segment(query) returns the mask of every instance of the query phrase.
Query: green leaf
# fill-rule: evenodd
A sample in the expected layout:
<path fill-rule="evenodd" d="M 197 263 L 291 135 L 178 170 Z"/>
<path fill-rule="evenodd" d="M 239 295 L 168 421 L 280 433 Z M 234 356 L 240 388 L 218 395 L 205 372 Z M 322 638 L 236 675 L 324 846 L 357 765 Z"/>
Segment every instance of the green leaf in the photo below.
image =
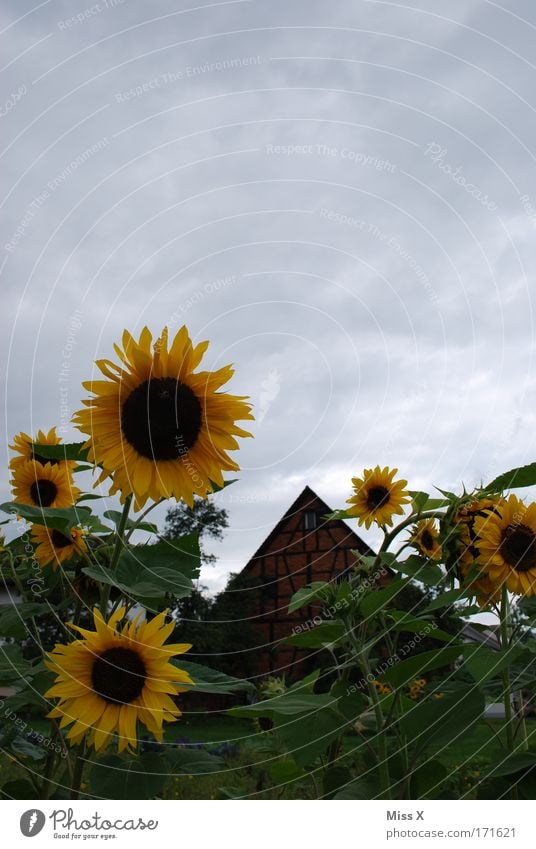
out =
<path fill-rule="evenodd" d="M 33 673 L 32 666 L 23 657 L 21 648 L 19 646 L 9 645 L 7 646 L 0 646 L 0 684 L 19 684 L 24 683 L 26 677 Z"/>
<path fill-rule="evenodd" d="M 224 482 L 222 486 L 210 480 L 210 482 L 212 489 L 213 494 L 217 493 L 223 490 L 227 487 L 237 482 L 239 479 L 232 479 Z"/>
<path fill-rule="evenodd" d="M 199 536 L 196 532 L 171 540 L 163 541 L 153 545 L 148 544 L 132 546 L 123 552 L 119 561 L 119 566 L 123 562 L 135 562 L 144 565 L 148 570 L 159 567 L 165 567 L 176 571 L 191 579 L 198 579 L 200 569 L 200 557 Z"/>
<path fill-rule="evenodd" d="M 388 613 L 388 617 L 394 619 L 393 629 L 398 631 L 405 632 L 416 633 L 444 642 L 451 642 L 455 640 L 454 635 L 448 633 L 439 628 L 433 619 L 426 619 L 412 616 L 404 611 L 389 611 Z"/>
<path fill-rule="evenodd" d="M 333 798 L 339 792 L 343 792 L 352 781 L 353 776 L 349 769 L 342 766 L 337 765 L 328 767 L 323 773 L 322 785 L 323 793 L 323 798 Z"/>
<path fill-rule="evenodd" d="M 359 608 L 365 619 L 371 618 L 388 606 L 396 597 L 410 582 L 410 578 L 402 579 L 397 578 L 389 583 L 389 585 L 380 589 L 375 589 L 363 597 L 359 603 Z"/>
<path fill-rule="evenodd" d="M 388 683 L 396 687 L 405 686 L 414 679 L 428 671 L 446 666 L 452 663 L 460 657 L 463 647 L 457 646 L 447 646 L 431 651 L 423 652 L 398 662 L 385 672 L 378 676 L 380 681 Z"/>
<path fill-rule="evenodd" d="M 447 769 L 439 760 L 429 760 L 418 767 L 411 776 L 410 793 L 410 799 L 434 799 L 440 797 L 442 789 L 441 785 L 447 775 Z"/>
<path fill-rule="evenodd" d="M 185 684 L 180 685 L 195 692 L 222 694 L 229 694 L 239 692 L 255 692 L 255 687 L 251 682 L 227 675 L 223 673 L 193 662 L 183 660 L 182 655 L 174 664 L 189 674 L 194 683 L 193 685 Z"/>
<path fill-rule="evenodd" d="M 341 639 L 346 634 L 346 628 L 344 624 L 341 620 L 336 619 L 332 621 L 322 622 L 308 630 L 301 633 L 294 633 L 285 640 L 286 644 L 307 648 L 318 648 L 335 643 Z M 297 626 L 296 630 L 303 626 Z"/>
<path fill-rule="evenodd" d="M 328 513 L 324 516 L 322 518 L 327 521 L 334 520 L 347 520 L 352 518 L 346 509 L 337 509 L 339 510 L 332 511 Z"/>
<path fill-rule="evenodd" d="M 114 754 L 105 755 L 93 764 L 89 776 L 89 787 L 91 794 L 98 798 L 119 800 L 138 799 L 151 799 L 161 793 L 168 778 L 168 765 L 165 759 L 156 753 L 150 752 L 142 754 L 139 758 L 124 757 Z"/>
<path fill-rule="evenodd" d="M 181 573 L 162 566 L 156 566 L 151 569 L 146 568 L 138 562 L 124 558 L 120 560 L 116 569 L 112 571 L 103 566 L 85 567 L 82 571 L 90 577 L 102 583 L 116 587 L 123 593 L 138 599 L 143 598 L 159 599 L 167 595 L 172 595 L 177 598 L 188 596 L 192 591 L 193 587 L 192 581 Z"/>
<path fill-rule="evenodd" d="M 41 603 L 30 603 L 19 603 L 21 604 L 0 607 L 0 636 L 5 637 L 12 637 L 23 640 L 28 636 L 29 632 L 26 620 L 33 616 L 37 616 L 50 611 L 51 609 L 49 605 Z"/>
<path fill-rule="evenodd" d="M 70 443 L 54 445 L 42 445 L 38 443 L 33 443 L 32 448 L 33 452 L 41 457 L 48 459 L 80 461 L 81 462 L 87 461 L 89 452 L 89 448 L 84 441 L 79 443 Z"/>
<path fill-rule="evenodd" d="M 313 764 L 318 757 L 323 754 L 331 742 L 343 734 L 348 726 L 338 715 L 328 708 L 325 707 L 312 713 L 302 713 L 296 716 L 275 715 L 274 722 L 276 731 L 283 742 L 288 752 L 299 766 L 305 767 Z"/>
<path fill-rule="evenodd" d="M 503 758 L 501 756 L 501 762 L 496 765 L 491 765 L 482 778 L 497 777 L 516 774 L 521 772 L 525 773 L 536 767 L 536 753 L 525 752 L 521 753 L 508 755 Z"/>
<path fill-rule="evenodd" d="M 516 649 L 505 651 L 494 651 L 482 645 L 467 645 L 464 652 L 465 656 L 464 665 L 468 670 L 479 686 L 494 678 L 499 676 L 504 668 L 508 667 L 514 662 L 516 655 L 520 653 Z"/>
<path fill-rule="evenodd" d="M 18 779 L 4 784 L 1 789 L 2 795 L 8 799 L 25 800 L 34 800 L 40 798 L 34 785 L 29 781 Z"/>
<path fill-rule="evenodd" d="M 142 531 L 146 531 L 154 534 L 158 534 L 158 528 L 155 524 L 147 522 L 142 522 L 138 524 L 135 519 L 128 518 L 125 526 L 128 531 L 134 528 Z M 104 512 L 104 517 L 112 521 L 117 529 L 122 521 L 122 511 L 109 510 Z"/>
<path fill-rule="evenodd" d="M 422 612 L 425 613 L 445 607 L 449 607 L 460 601 L 470 598 L 472 594 L 467 588 L 454 588 L 443 593 L 426 606 Z"/>
<path fill-rule="evenodd" d="M 379 788 L 374 786 L 372 780 L 360 778 L 351 782 L 345 787 L 340 790 L 334 797 L 335 800 L 370 800 L 375 798 L 379 792 Z"/>
<path fill-rule="evenodd" d="M 72 527 L 80 525 L 86 525 L 91 515 L 90 508 L 84 507 L 74 506 L 70 508 L 41 508 L 29 505 L 25 505 L 13 502 L 8 502 L 0 505 L 0 510 L 10 514 L 19 516 L 24 519 L 33 524 L 45 525 L 49 528 L 58 530 L 67 534 Z"/>
<path fill-rule="evenodd" d="M 425 507 L 429 499 L 429 494 L 425 492 L 421 491 L 409 491 L 412 501 L 412 507 L 414 512 L 421 512 Z"/>
<path fill-rule="evenodd" d="M 484 695 L 473 685 L 463 685 L 445 693 L 442 699 L 426 699 L 416 704 L 412 710 L 404 714 L 400 721 L 401 729 L 411 743 L 416 755 L 431 745 L 438 746 L 456 742 L 462 736 L 473 731 L 473 726 L 483 715 L 485 708 Z"/>
<path fill-rule="evenodd" d="M 484 488 L 489 491 L 500 492 L 510 489 L 521 488 L 536 485 L 536 463 L 532 463 L 524 466 L 515 468 L 498 476 L 489 484 Z"/>
<path fill-rule="evenodd" d="M 257 702 L 253 704 L 230 708 L 228 712 L 231 716 L 248 717 L 262 716 L 272 718 L 278 715 L 283 716 L 292 716 L 319 711 L 334 705 L 337 701 L 328 694 L 293 694 L 284 693 L 275 697 Z"/>
<path fill-rule="evenodd" d="M 295 781 L 307 775 L 306 774 L 302 767 L 298 766 L 293 758 L 283 758 L 270 766 L 269 771 L 272 780 L 277 784 L 287 783 Z"/>
<path fill-rule="evenodd" d="M 444 577 L 444 573 L 439 565 L 431 562 L 426 558 L 415 555 L 411 555 L 404 561 L 395 564 L 391 567 L 428 585 L 437 585 Z"/>
<path fill-rule="evenodd" d="M 170 773 L 176 775 L 184 774 L 189 775 L 203 775 L 221 771 L 224 767 L 221 758 L 214 756 L 203 750 L 191 749 L 181 746 L 175 748 L 167 747 L 165 756 L 170 768 Z"/>
<path fill-rule="evenodd" d="M 289 614 L 294 612 L 304 606 L 310 604 L 313 600 L 317 600 L 321 597 L 321 593 L 329 584 L 323 581 L 316 581 L 298 590 L 291 598 L 288 610 Z"/>

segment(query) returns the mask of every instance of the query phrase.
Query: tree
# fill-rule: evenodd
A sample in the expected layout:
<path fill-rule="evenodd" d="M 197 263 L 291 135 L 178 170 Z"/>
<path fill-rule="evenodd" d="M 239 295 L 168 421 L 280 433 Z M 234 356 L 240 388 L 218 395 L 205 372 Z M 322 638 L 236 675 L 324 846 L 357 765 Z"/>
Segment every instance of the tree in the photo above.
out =
<path fill-rule="evenodd" d="M 217 559 L 215 555 L 207 553 L 203 546 L 203 538 L 209 537 L 218 540 L 222 540 L 224 531 L 228 526 L 228 512 L 209 499 L 205 500 L 196 497 L 192 508 L 182 501 L 176 506 L 169 509 L 166 515 L 166 524 L 162 535 L 163 539 L 171 540 L 178 537 L 193 533 L 199 533 L 201 556 L 201 562 L 205 565 L 213 565 Z"/>

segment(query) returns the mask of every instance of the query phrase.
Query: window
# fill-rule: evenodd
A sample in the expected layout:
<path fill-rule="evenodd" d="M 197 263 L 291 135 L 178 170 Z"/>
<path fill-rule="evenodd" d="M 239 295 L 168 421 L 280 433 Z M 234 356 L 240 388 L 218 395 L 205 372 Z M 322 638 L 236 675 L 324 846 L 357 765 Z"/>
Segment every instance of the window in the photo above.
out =
<path fill-rule="evenodd" d="M 306 511 L 304 517 L 304 526 L 306 530 L 314 530 L 317 526 L 317 515 L 315 511 Z"/>

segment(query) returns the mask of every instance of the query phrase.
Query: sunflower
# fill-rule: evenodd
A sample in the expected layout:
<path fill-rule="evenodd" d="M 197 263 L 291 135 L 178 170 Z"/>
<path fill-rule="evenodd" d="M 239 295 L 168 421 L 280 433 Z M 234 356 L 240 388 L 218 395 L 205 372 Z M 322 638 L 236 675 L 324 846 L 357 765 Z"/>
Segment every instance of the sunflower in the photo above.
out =
<path fill-rule="evenodd" d="M 365 524 L 367 530 L 374 521 L 379 525 L 392 525 L 394 514 L 403 514 L 403 505 L 411 500 L 409 494 L 405 489 L 407 480 L 394 481 L 393 479 L 398 470 L 386 467 L 382 470 L 377 465 L 374 469 L 365 469 L 362 478 L 352 478 L 353 487 L 356 494 L 346 501 L 353 506 L 347 510 L 348 515 L 357 517 L 360 525 Z"/>
<path fill-rule="evenodd" d="M 77 464 L 73 461 L 69 461 L 46 458 L 33 449 L 32 445 L 40 445 L 55 446 L 61 444 L 61 438 L 57 436 L 55 426 L 47 433 L 41 430 L 39 430 L 35 439 L 23 432 L 14 437 L 14 444 L 9 446 L 11 450 L 17 452 L 18 456 L 13 457 L 10 461 L 9 466 L 12 470 L 15 470 L 27 461 L 34 460 L 44 465 L 49 462 L 51 465 L 62 464 L 72 470 Z"/>
<path fill-rule="evenodd" d="M 182 499 L 192 507 L 195 494 L 205 498 L 214 490 L 214 485 L 224 486 L 223 471 L 237 471 L 240 467 L 226 453 L 239 447 L 236 437 L 252 436 L 235 424 L 237 420 L 254 419 L 244 397 L 216 391 L 235 373 L 230 365 L 213 372 L 194 372 L 209 345 L 207 341 L 194 346 L 185 327 L 181 327 L 169 346 L 167 328 L 152 348 L 152 333 L 145 327 L 137 341 L 125 330 L 122 341 L 123 349 L 115 345 L 115 350 L 122 363 L 116 364 L 108 360 L 98 360 L 97 365 L 107 380 L 88 381 L 82 385 L 96 396 L 83 402 L 89 408 L 79 412 L 73 417 L 77 428 L 89 435 L 90 458 L 104 469 L 98 483 L 112 476 L 111 494 L 121 492 L 121 502 L 133 492 L 137 510 L 149 499 L 171 498 Z"/>
<path fill-rule="evenodd" d="M 500 599 L 500 587 L 491 581 L 485 568 L 476 562 L 479 556 L 478 539 L 475 524 L 478 518 L 484 519 L 497 510 L 498 499 L 480 498 L 465 504 L 456 513 L 453 518 L 454 535 L 449 547 L 453 553 L 455 566 L 460 583 L 465 585 L 474 592 L 476 600 L 480 607 L 485 607 L 491 604 L 496 604 Z"/>
<path fill-rule="evenodd" d="M 512 493 L 508 499 L 502 499 L 495 510 L 484 517 L 480 517 L 475 520 L 475 531 L 478 537 L 477 546 L 479 553 L 478 561 L 486 571 L 492 584 L 498 588 L 505 584 L 508 590 L 514 593 L 527 596 L 536 595 L 536 503 L 526 505 Z"/>
<path fill-rule="evenodd" d="M 14 470 L 11 483 L 15 502 L 45 508 L 51 507 L 56 508 L 72 506 L 81 494 L 80 490 L 74 486 L 69 471 L 64 465 L 47 463 L 43 464 L 34 460 L 25 461 Z"/>
<path fill-rule="evenodd" d="M 67 535 L 56 529 L 52 529 L 39 525 L 33 525 L 31 529 L 31 539 L 35 546 L 35 557 L 40 566 L 45 567 L 50 564 L 55 571 L 59 564 L 70 559 L 78 553 L 87 551 L 87 547 L 83 537 L 86 532 L 80 528 L 72 528 Z"/>
<path fill-rule="evenodd" d="M 172 697 L 186 690 L 179 684 L 192 683 L 188 674 L 171 663 L 171 658 L 192 648 L 189 644 L 164 644 L 176 626 L 174 622 L 164 625 L 166 612 L 159 614 L 149 622 L 136 619 L 119 626 L 127 610 L 121 606 L 106 623 L 97 607 L 93 611 L 95 632 L 70 624 L 82 637 L 67 645 L 58 644 L 48 655 L 47 666 L 56 676 L 55 684 L 44 694 L 48 698 L 58 698 L 59 702 L 47 716 L 60 720 L 60 729 L 72 725 L 66 737 L 73 744 L 80 743 L 87 733 L 89 745 L 99 751 L 107 745 L 115 732 L 118 736 L 118 751 L 133 751 L 138 744 L 137 725 L 138 719 L 159 742 L 163 737 L 163 721 L 176 721 L 181 714 Z"/>
<path fill-rule="evenodd" d="M 410 543 L 419 550 L 422 555 L 431 559 L 439 560 L 442 556 L 442 549 L 439 540 L 439 532 L 436 524 L 433 519 L 425 519 L 416 523 L 413 527 L 411 532 Z"/>

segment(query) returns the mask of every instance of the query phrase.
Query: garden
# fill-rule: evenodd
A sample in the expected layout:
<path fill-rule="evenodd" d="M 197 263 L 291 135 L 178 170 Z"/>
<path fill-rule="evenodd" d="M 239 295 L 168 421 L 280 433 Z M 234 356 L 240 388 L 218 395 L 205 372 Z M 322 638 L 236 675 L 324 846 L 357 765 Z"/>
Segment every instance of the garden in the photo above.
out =
<path fill-rule="evenodd" d="M 347 504 L 323 518 L 382 532 L 382 542 L 371 555 L 356 551 L 351 567 L 332 581 L 310 581 L 290 598 L 289 613 L 303 616 L 303 624 L 280 640 L 308 657 L 308 674 L 278 669 L 252 679 L 217 663 L 204 665 L 190 658 L 204 632 L 203 621 L 190 628 L 180 611 L 199 595 L 202 527 L 187 533 L 162 533 L 149 513 L 161 504 L 182 504 L 191 510 L 227 486 L 239 486 L 236 454 L 255 416 L 248 399 L 222 390 L 234 373 L 230 365 L 213 372 L 199 370 L 208 342 L 194 345 L 185 326 L 170 339 L 165 328 L 156 340 L 146 327 L 136 339 L 126 330 L 113 358 L 96 361 L 101 377 L 83 384 L 88 396 L 72 421 L 83 438 L 65 444 L 53 429 L 14 436 L 10 463 L 12 500 L 1 505 L 6 533 L 0 556 L 5 602 L 0 611 L 0 788 L 5 799 L 536 799 L 534 692 L 536 673 L 536 504 L 523 497 L 523 490 L 536 485 L 536 463 L 504 472 L 473 491 L 415 491 L 397 468 L 349 469 Z M 101 509 L 102 496 L 85 483 L 91 478 L 117 502 L 117 509 Z M 234 651 L 241 651 L 241 628 L 233 629 Z"/>

